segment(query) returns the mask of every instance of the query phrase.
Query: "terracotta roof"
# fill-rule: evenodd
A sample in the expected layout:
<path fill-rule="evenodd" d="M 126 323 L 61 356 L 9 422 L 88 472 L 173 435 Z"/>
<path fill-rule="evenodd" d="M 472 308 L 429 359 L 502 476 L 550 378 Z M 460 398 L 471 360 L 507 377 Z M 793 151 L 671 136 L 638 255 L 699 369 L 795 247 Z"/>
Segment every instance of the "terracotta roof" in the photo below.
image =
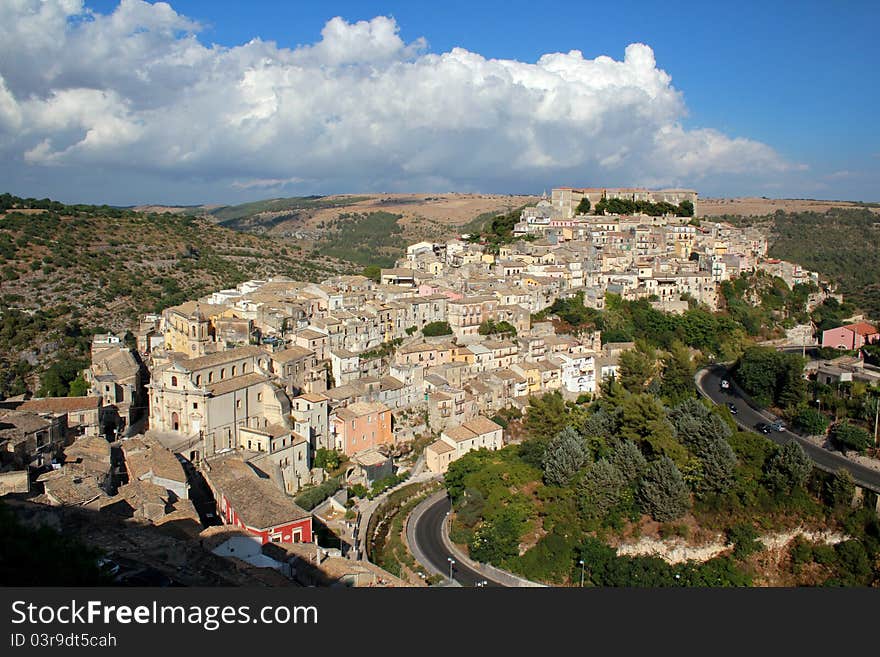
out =
<path fill-rule="evenodd" d="M 313 350 L 298 346 L 294 346 L 282 351 L 276 352 L 271 354 L 271 358 L 277 362 L 284 363 L 314 355 Z"/>
<path fill-rule="evenodd" d="M 878 332 L 877 328 L 872 325 L 865 322 L 860 322 L 849 325 L 843 327 L 859 335 L 866 336 L 877 334 Z"/>
<path fill-rule="evenodd" d="M 479 416 L 474 419 L 464 423 L 464 427 L 478 435 L 481 435 L 494 432 L 502 429 L 502 427 L 494 422 L 483 416 Z"/>
<path fill-rule="evenodd" d="M 325 395 L 318 393 L 305 393 L 297 397 L 298 399 L 302 399 L 308 402 L 313 403 L 318 403 L 323 401 L 327 401 L 329 398 Z"/>
<path fill-rule="evenodd" d="M 296 336 L 311 340 L 316 339 L 327 338 L 327 335 L 311 329 L 303 329 L 296 332 Z"/>
<path fill-rule="evenodd" d="M 212 485 L 221 493 L 246 525 L 258 529 L 267 529 L 293 521 L 308 518 L 311 514 L 300 507 L 289 497 L 267 479 L 260 478 L 251 467 L 239 459 L 227 457 L 209 462 L 207 476 Z"/>
<path fill-rule="evenodd" d="M 353 419 L 374 413 L 381 413 L 390 410 L 386 405 L 376 402 L 355 402 L 343 408 L 337 409 L 336 415 L 344 420 L 349 420 Z"/>
<path fill-rule="evenodd" d="M 167 449 L 154 439 L 142 437 L 124 441 L 122 447 L 127 468 L 135 479 L 140 480 L 148 478 L 150 473 L 154 476 L 174 481 L 183 482 L 188 480 L 181 464 L 171 451 Z"/>
<path fill-rule="evenodd" d="M 28 412 L 16 410 L 11 410 L 0 414 L 0 436 L 5 437 L 13 437 L 19 434 L 25 434 L 49 428 L 52 425 L 50 421 L 32 412 Z"/>
<path fill-rule="evenodd" d="M 478 435 L 477 433 L 462 425 L 450 428 L 443 431 L 443 434 L 452 440 L 457 443 L 472 439 Z"/>
<path fill-rule="evenodd" d="M 21 404 L 18 408 L 18 410 L 40 413 L 44 412 L 55 413 L 67 413 L 76 411 L 95 410 L 101 406 L 101 397 L 96 396 L 92 397 L 52 397 L 32 399 Z"/>
<path fill-rule="evenodd" d="M 438 440 L 433 443 L 426 448 L 438 454 L 446 453 L 454 450 L 455 448 L 451 446 L 446 442 L 442 440 Z"/>
<path fill-rule="evenodd" d="M 241 359 L 256 356 L 265 353 L 260 346 L 250 345 L 229 350 L 222 351 L 191 359 L 179 361 L 177 364 L 189 371 L 193 371 L 230 362 Z"/>
<path fill-rule="evenodd" d="M 251 373 L 245 375 L 236 377 L 220 382 L 208 387 L 208 391 L 214 396 L 218 396 L 265 382 L 270 378 L 258 373 Z"/>

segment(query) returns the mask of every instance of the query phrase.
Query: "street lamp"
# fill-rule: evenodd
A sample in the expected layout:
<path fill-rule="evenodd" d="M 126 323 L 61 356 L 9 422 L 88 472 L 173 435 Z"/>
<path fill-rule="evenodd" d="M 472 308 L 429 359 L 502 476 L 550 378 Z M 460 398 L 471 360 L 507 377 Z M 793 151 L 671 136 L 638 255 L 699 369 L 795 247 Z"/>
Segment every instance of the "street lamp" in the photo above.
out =
<path fill-rule="evenodd" d="M 584 587 L 584 572 L 585 564 L 583 559 L 579 559 L 579 563 L 581 567 L 581 578 L 580 587 Z"/>
<path fill-rule="evenodd" d="M 449 573 L 449 577 L 450 581 L 452 581 L 453 575 L 453 567 L 456 562 L 455 561 L 452 557 L 447 557 L 447 561 L 449 562 L 449 566 L 450 570 Z"/>

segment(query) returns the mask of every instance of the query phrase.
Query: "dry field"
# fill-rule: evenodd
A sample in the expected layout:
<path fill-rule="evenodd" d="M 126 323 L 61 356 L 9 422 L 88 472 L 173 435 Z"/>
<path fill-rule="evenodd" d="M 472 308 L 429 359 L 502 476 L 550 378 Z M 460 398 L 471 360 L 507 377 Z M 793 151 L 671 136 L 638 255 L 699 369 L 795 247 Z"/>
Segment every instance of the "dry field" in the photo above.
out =
<path fill-rule="evenodd" d="M 787 212 L 799 212 L 812 211 L 821 213 L 833 208 L 863 207 L 858 204 L 847 201 L 838 201 L 803 199 L 776 199 L 753 197 L 744 198 L 699 198 L 698 203 L 698 215 L 703 216 L 738 215 L 747 216 L 760 216 L 775 213 L 778 209 Z M 880 208 L 870 208 L 875 212 L 880 213 Z"/>

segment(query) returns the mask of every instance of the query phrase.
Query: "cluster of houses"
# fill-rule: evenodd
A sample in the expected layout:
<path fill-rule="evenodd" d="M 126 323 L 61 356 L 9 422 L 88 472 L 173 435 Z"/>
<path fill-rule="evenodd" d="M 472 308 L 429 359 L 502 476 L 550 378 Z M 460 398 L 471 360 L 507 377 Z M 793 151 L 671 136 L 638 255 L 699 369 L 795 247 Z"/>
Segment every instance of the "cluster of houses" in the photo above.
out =
<path fill-rule="evenodd" d="M 196 515 L 188 498 L 185 472 L 174 452 L 198 466 L 215 497 L 219 517 L 267 543 L 310 542 L 313 534 L 311 515 L 293 503 L 293 495 L 324 480 L 326 473 L 313 465 L 319 449 L 345 453 L 368 484 L 372 473 L 387 473 L 392 457 L 417 434 L 437 437 L 424 451 L 425 468 L 442 474 L 450 463 L 473 449 L 498 449 L 504 444 L 502 427 L 491 419 L 503 409 L 527 410 L 529 396 L 557 391 L 569 399 L 600 394 L 600 382 L 616 373 L 619 357 L 632 343 L 603 343 L 599 331 L 558 334 L 552 321 L 533 322 L 531 317 L 561 298 L 580 295 L 588 306 L 601 309 L 608 291 L 629 299 L 645 299 L 668 312 L 683 312 L 693 300 L 716 308 L 718 283 L 744 271 L 781 264 L 766 261 L 767 238 L 755 230 L 673 216 L 577 215 L 577 204 L 598 191 L 563 188 L 523 212 L 514 234 L 526 237 L 491 249 L 470 238 L 412 244 L 394 268 L 382 269 L 378 281 L 359 275 L 338 276 L 317 284 L 280 278 L 249 281 L 144 317 L 135 334 L 136 346 L 126 346 L 114 335 L 94 336 L 87 397 L 18 401 L 0 410 L 0 435 L 5 465 L 15 460 L 20 468 L 53 466 L 41 476 L 47 495 L 58 504 L 74 501 L 103 508 L 123 503 L 151 522 Z M 603 196 L 678 203 L 697 199 L 691 190 L 600 190 Z M 125 437 L 121 464 L 114 466 L 105 437 Z M 128 482 L 120 486 L 113 475 L 122 467 Z M 793 268 L 787 275 L 811 277 Z"/>

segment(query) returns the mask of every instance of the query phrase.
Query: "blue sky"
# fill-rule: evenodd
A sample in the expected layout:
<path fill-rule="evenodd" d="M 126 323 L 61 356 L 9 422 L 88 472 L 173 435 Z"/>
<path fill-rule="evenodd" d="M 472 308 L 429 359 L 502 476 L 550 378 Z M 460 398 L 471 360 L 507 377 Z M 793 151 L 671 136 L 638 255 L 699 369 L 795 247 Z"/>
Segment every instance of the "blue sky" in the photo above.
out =
<path fill-rule="evenodd" d="M 694 187 L 707 196 L 759 195 L 880 201 L 880 140 L 877 117 L 879 47 L 875 34 L 880 8 L 877 2 L 698 2 L 370 2 L 244 2 L 181 0 L 170 2 L 175 17 L 132 1 L 123 13 L 116 2 L 93 0 L 85 5 L 100 17 L 117 12 L 116 26 L 82 14 L 69 15 L 57 56 L 73 52 L 81 62 L 96 57 L 93 71 L 62 71 L 42 85 L 24 83 L 16 62 L 0 55 L 0 73 L 15 104 L 41 99 L 50 104 L 36 113 L 47 118 L 0 141 L 14 166 L 0 171 L 15 193 L 49 195 L 72 201 L 143 202 L 223 202 L 293 194 L 373 191 L 435 191 L 535 192 L 552 185 L 671 184 Z M 189 108 L 177 105 L 154 63 L 166 58 L 193 63 L 200 80 L 221 63 L 233 71 L 191 102 L 217 107 L 223 89 L 265 97 L 259 108 L 237 115 L 242 138 L 291 151 L 288 161 L 234 143 L 224 117 L 211 118 L 203 109 L 189 122 L 205 135 L 181 156 L 190 167 L 148 150 L 165 136 L 152 122 L 158 102 L 167 116 L 179 116 Z M 370 99 L 429 76 L 433 85 L 488 98 L 473 109 L 497 117 L 497 127 L 461 118 L 452 128 L 443 117 L 419 117 L 416 129 L 386 138 L 389 128 L 406 123 L 421 106 L 402 108 L 400 117 L 360 99 L 348 109 L 336 109 L 328 97 L 340 92 L 333 82 L 351 75 L 352 95 Z M 532 92 L 554 86 L 554 100 L 570 92 L 545 81 L 546 66 L 533 71 L 543 55 L 580 50 L 584 61 L 565 62 L 579 86 L 568 115 L 529 123 L 530 101 L 545 111 Z M 107 50 L 86 49 L 81 42 L 170 30 L 176 35 L 158 38 L 123 70 L 107 70 Z M 626 72 L 605 74 L 588 63 L 603 55 L 623 63 L 628 44 L 643 43 L 654 53 L 650 80 L 635 63 Z M 478 58 L 435 65 L 428 55 L 446 56 L 456 47 L 485 60 L 504 60 L 527 66 L 507 80 L 508 66 L 488 67 Z M 82 113 L 117 126 L 128 149 L 82 139 L 96 128 Z M 303 54 L 322 41 L 322 31 L 336 15 L 345 20 L 336 33 L 341 46 Z M 272 74 L 243 89 L 240 83 L 254 66 L 257 49 L 271 65 Z M 150 85 L 160 85 L 151 102 L 128 84 L 146 67 Z M 54 54 L 49 47 L 29 50 L 18 61 L 39 71 L 40 59 Z M 688 162 L 665 168 L 659 160 L 678 149 L 692 149 Z M 190 31 L 201 45 L 221 48 L 182 51 L 180 37 Z M 367 35 L 388 46 L 366 52 L 353 45 Z M 323 134 L 313 117 L 351 128 Z M 305 121 L 295 99 L 307 96 L 309 130 L 294 127 Z M 420 88 L 405 96 L 423 104 L 437 99 Z M 254 37 L 275 43 L 277 48 L 244 47 Z M 311 67 L 309 77 L 290 76 L 290 65 Z M 76 118 L 57 119 L 58 112 L 77 103 Z M 71 24 L 80 20 L 96 33 L 77 35 Z M 394 43 L 378 17 L 393 17 Z M 470 160 L 468 144 L 480 154 L 470 167 L 454 164 Z M 480 87 L 492 75 L 505 79 L 501 86 Z M 103 90 L 101 100 L 75 89 Z M 24 35 L 0 33 L 12 45 Z M 635 96 L 649 94 L 648 113 Z M 569 157 L 566 138 L 582 152 Z M 604 103 L 586 117 L 578 109 Z M 667 139 L 669 125 L 684 131 Z M 376 131 L 374 139 L 363 139 L 363 129 Z M 406 66 L 430 74 L 416 77 Z M 506 154 L 493 161 L 491 151 Z M 388 104 L 402 107 L 396 96 Z"/>

